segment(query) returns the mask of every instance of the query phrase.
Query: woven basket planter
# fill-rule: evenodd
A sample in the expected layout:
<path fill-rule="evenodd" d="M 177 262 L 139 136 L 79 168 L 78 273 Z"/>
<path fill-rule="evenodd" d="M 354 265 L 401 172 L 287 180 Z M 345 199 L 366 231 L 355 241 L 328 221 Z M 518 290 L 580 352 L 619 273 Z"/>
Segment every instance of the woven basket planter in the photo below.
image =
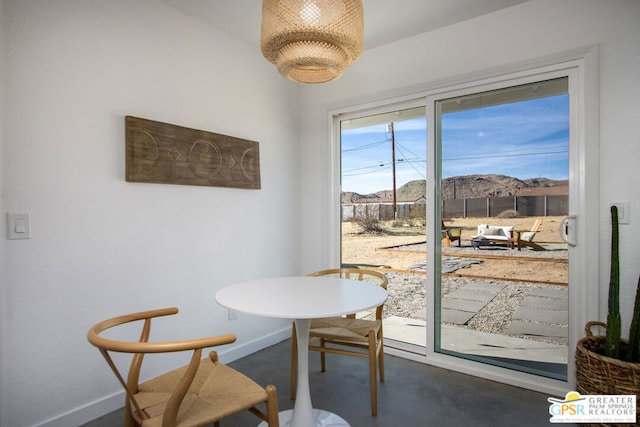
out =
<path fill-rule="evenodd" d="M 578 341 L 576 349 L 576 391 L 583 395 L 636 395 L 637 402 L 640 402 L 640 363 L 632 363 L 604 356 L 605 336 L 594 336 L 590 328 L 594 326 L 601 326 L 606 328 L 606 324 L 601 322 L 588 322 L 585 328 L 586 336 Z M 587 426 L 630 426 L 634 424 L 583 424 Z M 628 341 L 623 339 L 621 343 L 621 352 L 623 355 L 628 345 Z M 636 407 L 636 416 L 639 421 L 640 415 Z"/>

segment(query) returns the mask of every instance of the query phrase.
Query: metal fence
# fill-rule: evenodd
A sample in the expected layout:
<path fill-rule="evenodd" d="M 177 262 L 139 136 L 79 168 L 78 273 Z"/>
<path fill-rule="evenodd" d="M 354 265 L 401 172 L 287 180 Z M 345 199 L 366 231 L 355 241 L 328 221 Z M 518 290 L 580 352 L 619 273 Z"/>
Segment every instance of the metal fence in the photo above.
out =
<path fill-rule="evenodd" d="M 506 211 L 512 210 L 517 212 L 519 216 L 568 216 L 568 195 L 547 195 L 545 196 L 523 196 L 487 198 L 450 199 L 442 201 L 442 217 L 447 218 L 488 217 L 495 217 Z M 393 205 L 389 203 L 364 203 L 360 204 L 342 204 L 342 221 L 349 221 L 355 217 L 366 218 L 376 218 L 380 220 L 387 220 L 394 219 Z M 426 218 L 426 205 L 422 203 L 397 203 L 397 219 Z"/>
<path fill-rule="evenodd" d="M 396 218 L 394 214 L 393 204 L 389 203 L 364 203 L 360 204 L 342 204 L 342 221 L 349 221 L 355 218 L 372 218 L 380 220 L 391 220 Z M 397 219 L 426 218 L 426 205 L 422 203 L 403 203 L 396 204 Z"/>

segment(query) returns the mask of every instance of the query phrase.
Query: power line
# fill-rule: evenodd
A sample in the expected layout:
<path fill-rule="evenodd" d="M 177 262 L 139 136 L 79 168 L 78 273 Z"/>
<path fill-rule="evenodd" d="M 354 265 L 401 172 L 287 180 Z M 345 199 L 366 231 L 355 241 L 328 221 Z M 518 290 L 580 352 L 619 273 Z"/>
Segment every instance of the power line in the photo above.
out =
<path fill-rule="evenodd" d="M 418 175 L 424 179 L 426 179 L 426 171 L 424 170 L 418 170 L 414 164 L 410 159 L 407 159 L 409 164 L 415 171 Z M 399 152 L 407 157 L 403 151 L 400 147 L 405 148 L 400 145 L 398 143 L 396 148 L 397 148 Z M 413 154 L 410 150 L 406 150 L 410 153 Z"/>
<path fill-rule="evenodd" d="M 483 155 L 463 157 L 448 158 L 444 158 L 441 160 L 469 160 L 487 158 L 519 157 L 527 156 L 568 153 L 568 150 L 560 150 L 556 151 L 551 151 L 532 153 L 511 154 L 501 155 Z M 389 169 L 388 168 L 380 169 L 386 166 L 391 166 L 392 162 L 380 162 L 375 165 L 361 167 L 342 171 L 342 176 L 355 176 L 369 174 L 378 172 Z M 414 165 L 419 163 L 421 164 L 427 161 L 416 157 L 412 158 L 405 158 L 396 159 L 396 163 L 408 163 L 422 178 L 426 179 L 426 177 L 422 170 L 419 169 Z M 369 169 L 370 171 L 358 173 L 352 173 L 359 171 L 364 171 Z M 399 150 L 404 156 L 405 153 Z"/>
<path fill-rule="evenodd" d="M 373 170 L 374 171 L 356 173 L 348 174 L 343 173 L 342 176 L 344 177 L 348 177 L 364 175 L 382 172 L 383 171 L 391 169 L 391 163 L 383 165 L 380 165 L 381 169 Z"/>
<path fill-rule="evenodd" d="M 390 142 L 390 139 L 386 139 L 384 140 L 376 141 L 368 144 L 348 149 L 346 149 L 342 150 L 343 153 L 363 150 L 375 147 L 383 144 L 387 142 Z"/>
<path fill-rule="evenodd" d="M 559 150 L 557 151 L 533 152 L 514 154 L 501 154 L 481 155 L 464 157 L 460 157 L 442 158 L 443 161 L 448 160 L 446 161 L 455 160 L 467 160 L 487 158 L 498 158 L 513 157 L 532 156 L 536 155 L 559 154 L 568 153 L 568 150 Z"/>
<path fill-rule="evenodd" d="M 381 162 L 375 165 L 368 166 L 346 170 L 342 172 L 342 176 L 355 176 L 368 174 L 375 173 L 385 170 L 389 169 L 393 162 Z M 414 163 L 424 163 L 427 161 L 423 159 L 396 159 L 396 163 L 409 163 L 424 179 L 424 175 L 415 168 Z M 353 173 L 351 172 L 364 171 L 365 172 Z M 370 169 L 376 169 L 374 170 L 366 171 L 365 170 Z"/>

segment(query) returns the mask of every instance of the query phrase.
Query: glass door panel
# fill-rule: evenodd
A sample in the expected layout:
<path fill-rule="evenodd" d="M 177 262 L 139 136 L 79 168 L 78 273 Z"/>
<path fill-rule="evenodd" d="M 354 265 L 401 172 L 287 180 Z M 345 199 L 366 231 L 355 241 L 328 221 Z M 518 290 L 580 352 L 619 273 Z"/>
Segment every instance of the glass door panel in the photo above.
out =
<path fill-rule="evenodd" d="M 387 109 L 382 112 L 366 112 L 340 118 L 341 168 L 341 266 L 382 270 L 387 275 L 389 282 L 389 298 L 385 305 L 384 320 L 385 344 L 397 346 L 424 354 L 426 342 L 426 203 L 426 108 L 421 100 L 421 105 Z"/>
<path fill-rule="evenodd" d="M 560 236 L 560 223 L 569 212 L 569 109 L 568 78 L 561 78 L 461 96 L 436 102 L 435 121 L 436 143 L 440 154 L 439 175 L 435 182 L 439 187 L 441 210 L 435 214 L 436 226 L 441 228 L 439 252 L 436 261 L 441 270 L 436 275 L 436 312 L 435 351 L 481 362 L 562 380 L 567 380 L 569 249 Z"/>

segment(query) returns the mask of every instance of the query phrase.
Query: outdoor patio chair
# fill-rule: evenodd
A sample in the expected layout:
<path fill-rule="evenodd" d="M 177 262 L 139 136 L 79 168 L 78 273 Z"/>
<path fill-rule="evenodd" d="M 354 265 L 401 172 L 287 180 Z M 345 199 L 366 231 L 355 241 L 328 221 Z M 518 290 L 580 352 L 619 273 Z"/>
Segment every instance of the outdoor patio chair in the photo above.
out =
<path fill-rule="evenodd" d="M 311 320 L 309 336 L 309 350 L 321 352 L 321 371 L 325 373 L 325 354 L 329 353 L 368 358 L 369 362 L 371 405 L 372 416 L 377 416 L 377 372 L 376 365 L 378 365 L 380 381 L 384 382 L 384 360 L 382 318 L 383 304 L 375 308 L 375 319 L 356 318 L 356 314 L 350 314 L 346 316 L 317 319 Z M 378 271 L 354 268 L 343 268 L 319 271 L 308 275 L 311 276 L 322 276 L 331 275 L 347 279 L 370 282 L 386 289 L 388 282 L 386 276 Z M 294 323 L 292 334 L 292 352 L 290 397 L 294 400 L 296 391 L 297 357 L 297 345 L 296 332 Z"/>
<path fill-rule="evenodd" d="M 537 245 L 539 244 L 532 242 L 537 232 L 539 232 L 541 227 L 542 222 L 542 218 L 537 218 L 530 230 L 513 230 L 513 239 L 516 244 L 517 242 L 517 249 L 520 251 L 523 246 L 527 246 L 532 248 L 533 250 L 542 251 L 546 250 L 543 246 Z"/>
<path fill-rule="evenodd" d="M 472 246 L 476 249 L 483 246 L 506 244 L 511 250 L 514 246 L 513 226 L 492 226 L 488 224 L 479 224 L 477 230 L 477 234 L 471 237 Z"/>
<path fill-rule="evenodd" d="M 452 242 L 457 241 L 460 248 L 461 244 L 461 238 L 462 228 L 458 227 L 445 226 L 444 221 L 441 222 L 442 238 L 441 243 L 445 246 L 450 247 Z"/>
<path fill-rule="evenodd" d="M 268 427 L 278 427 L 278 409 L 275 386 L 270 385 L 264 388 L 239 372 L 218 362 L 217 352 L 213 351 L 205 358 L 201 359 L 202 349 L 235 342 L 236 336 L 231 334 L 205 338 L 166 342 L 149 342 L 151 319 L 178 313 L 178 308 L 167 308 L 124 315 L 105 320 L 95 325 L 89 330 L 87 338 L 102 354 L 126 392 L 124 418 L 124 427 L 143 426 L 199 426 L 210 424 L 219 427 L 221 419 L 243 411 L 248 410 L 267 423 Z M 139 377 L 144 357 L 150 354 L 184 352 L 190 354 L 190 361 L 187 365 L 163 374 L 139 384 Z M 144 320 L 139 341 L 122 341 L 101 337 L 100 333 L 116 326 Z M 112 358 L 110 352 L 131 354 L 131 361 L 126 380 L 117 367 L 118 357 Z M 266 412 L 258 408 L 262 403 L 266 403 Z"/>

